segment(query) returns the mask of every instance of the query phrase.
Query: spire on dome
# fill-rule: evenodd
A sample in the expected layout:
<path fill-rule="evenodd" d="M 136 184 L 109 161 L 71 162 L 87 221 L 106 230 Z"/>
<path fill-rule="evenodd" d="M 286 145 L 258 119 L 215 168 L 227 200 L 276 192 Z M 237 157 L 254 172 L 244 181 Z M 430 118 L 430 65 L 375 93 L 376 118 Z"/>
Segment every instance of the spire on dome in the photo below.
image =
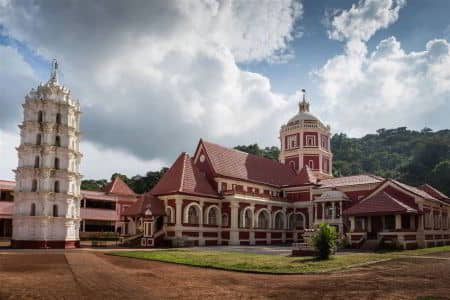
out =
<path fill-rule="evenodd" d="M 58 78 L 58 74 L 57 74 L 59 66 L 57 61 L 56 59 L 52 59 L 51 66 L 51 73 L 49 83 L 57 84 L 59 83 Z"/>
<path fill-rule="evenodd" d="M 309 103 L 306 99 L 306 90 L 304 89 L 302 89 L 303 97 L 301 103 L 299 100 L 299 111 L 300 113 L 305 112 L 309 112 Z"/>

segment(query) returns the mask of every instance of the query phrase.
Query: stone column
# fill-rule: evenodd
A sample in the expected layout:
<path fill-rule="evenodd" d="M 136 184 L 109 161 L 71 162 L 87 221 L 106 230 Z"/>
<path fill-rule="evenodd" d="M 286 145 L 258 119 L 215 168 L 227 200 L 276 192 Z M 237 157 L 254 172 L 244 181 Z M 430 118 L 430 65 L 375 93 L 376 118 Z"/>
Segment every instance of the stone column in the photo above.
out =
<path fill-rule="evenodd" d="M 318 216 L 318 206 L 315 202 L 314 207 L 314 222 L 317 222 Z"/>
<path fill-rule="evenodd" d="M 350 232 L 354 232 L 355 230 L 355 218 L 356 217 L 353 216 L 349 217 L 350 223 Z"/>
<path fill-rule="evenodd" d="M 343 201 L 341 201 L 339 202 L 340 212 L 340 219 L 342 219 L 343 211 Z"/>
<path fill-rule="evenodd" d="M 239 245 L 239 239 L 238 222 L 239 218 L 238 214 L 239 204 L 237 201 L 233 201 L 232 203 L 231 201 L 231 219 L 230 238 L 230 242 L 229 240 L 230 245 Z"/>
<path fill-rule="evenodd" d="M 314 212 L 313 206 L 309 206 L 308 209 L 308 228 L 312 228 L 313 226 L 313 210 Z M 287 225 L 287 222 L 286 223 Z"/>
<path fill-rule="evenodd" d="M 321 217 L 322 223 L 325 219 L 325 202 L 323 202 L 321 203 L 322 209 L 322 219 Z"/>
<path fill-rule="evenodd" d="M 401 216 L 400 214 L 396 214 L 395 217 L 395 230 L 401 230 L 402 228 L 402 221 Z"/>
<path fill-rule="evenodd" d="M 178 199 L 174 200 L 176 201 L 176 214 L 175 212 L 176 217 L 175 236 L 177 237 L 181 237 L 182 235 L 182 229 L 181 231 L 183 214 L 182 209 L 182 202 L 183 200 L 178 198 Z"/>
<path fill-rule="evenodd" d="M 200 216 L 199 233 L 199 246 L 203 246 L 205 245 L 205 241 L 203 237 L 203 229 L 204 231 L 203 224 L 205 223 L 205 219 L 208 217 L 204 215 L 204 203 L 203 201 L 199 201 L 201 202 L 199 203 L 201 208 L 200 211 Z"/>

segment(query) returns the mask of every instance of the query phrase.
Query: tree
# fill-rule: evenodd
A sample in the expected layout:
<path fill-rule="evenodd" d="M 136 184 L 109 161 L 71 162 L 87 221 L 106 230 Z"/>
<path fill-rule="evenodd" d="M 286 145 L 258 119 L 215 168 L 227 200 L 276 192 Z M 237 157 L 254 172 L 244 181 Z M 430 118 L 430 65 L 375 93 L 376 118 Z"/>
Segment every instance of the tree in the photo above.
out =
<path fill-rule="evenodd" d="M 319 225 L 319 230 L 313 238 L 313 242 L 316 252 L 316 256 L 320 259 L 329 259 L 330 255 L 335 251 L 337 243 L 337 234 L 335 229 L 336 228 L 325 223 Z"/>

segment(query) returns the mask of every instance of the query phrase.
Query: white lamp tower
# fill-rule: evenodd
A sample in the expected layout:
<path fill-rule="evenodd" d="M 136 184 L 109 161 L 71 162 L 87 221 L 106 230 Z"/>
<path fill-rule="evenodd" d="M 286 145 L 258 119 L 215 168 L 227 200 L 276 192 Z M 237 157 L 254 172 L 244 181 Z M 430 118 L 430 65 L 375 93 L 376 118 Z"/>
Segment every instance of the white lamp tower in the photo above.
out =
<path fill-rule="evenodd" d="M 45 84 L 32 89 L 25 98 L 23 123 L 19 127 L 21 131 L 20 145 L 17 149 L 18 153 L 19 163 L 16 170 L 15 211 L 13 217 L 13 225 L 12 248 L 70 248 L 79 246 L 80 202 L 81 198 L 80 187 L 82 177 L 79 172 L 79 167 L 82 156 L 79 149 L 80 137 L 80 107 L 79 102 L 73 99 L 69 90 L 60 84 L 58 80 L 58 62 L 53 59 L 50 80 Z"/>

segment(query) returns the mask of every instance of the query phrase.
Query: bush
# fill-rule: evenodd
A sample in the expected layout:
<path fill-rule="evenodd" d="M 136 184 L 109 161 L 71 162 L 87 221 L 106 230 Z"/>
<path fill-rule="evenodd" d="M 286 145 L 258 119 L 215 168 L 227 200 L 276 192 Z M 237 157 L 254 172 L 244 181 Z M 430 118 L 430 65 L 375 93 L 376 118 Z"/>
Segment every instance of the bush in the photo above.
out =
<path fill-rule="evenodd" d="M 313 239 L 313 244 L 315 248 L 316 252 L 316 256 L 320 259 L 328 259 L 332 253 L 336 249 L 337 237 L 336 229 L 328 224 L 323 223 L 319 225 L 319 230 L 316 234 Z"/>

